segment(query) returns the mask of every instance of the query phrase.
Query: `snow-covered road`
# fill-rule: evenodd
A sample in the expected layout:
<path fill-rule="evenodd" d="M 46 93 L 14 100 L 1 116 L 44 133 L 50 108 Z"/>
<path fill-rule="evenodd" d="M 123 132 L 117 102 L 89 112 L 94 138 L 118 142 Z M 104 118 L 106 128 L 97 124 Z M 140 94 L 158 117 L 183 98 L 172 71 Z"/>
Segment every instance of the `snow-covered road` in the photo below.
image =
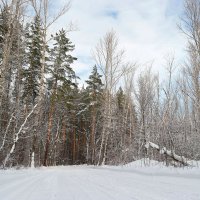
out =
<path fill-rule="evenodd" d="M 76 167 L 72 166 L 70 167 L 66 167 L 44 168 L 32 170 L 14 170 L 0 171 L 0 200 L 200 200 L 200 172 L 191 173 L 186 170 L 177 171 L 163 170 L 160 171 L 155 168 L 151 169 L 151 168 L 117 167 L 101 167 L 97 168 L 93 167 L 82 166 Z"/>

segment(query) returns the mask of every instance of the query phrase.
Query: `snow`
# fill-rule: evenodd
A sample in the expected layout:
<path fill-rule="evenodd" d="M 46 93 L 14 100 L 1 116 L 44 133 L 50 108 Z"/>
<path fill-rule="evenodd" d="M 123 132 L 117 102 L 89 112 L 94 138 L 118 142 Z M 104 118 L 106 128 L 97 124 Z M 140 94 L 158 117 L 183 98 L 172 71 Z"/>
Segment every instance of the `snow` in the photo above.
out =
<path fill-rule="evenodd" d="M 196 167 L 180 169 L 169 167 L 165 167 L 156 161 L 143 160 L 127 164 L 127 165 L 115 167 L 111 166 L 96 167 L 92 166 L 66 166 L 32 169 L 8 170 L 0 171 L 0 200 L 71 200 L 200 200 L 200 169 Z M 151 162 L 150 166 L 146 165 Z"/>
<path fill-rule="evenodd" d="M 158 149 L 159 151 L 159 146 L 157 144 L 150 142 L 149 142 L 144 146 L 147 148 L 149 148 L 149 144 L 152 148 Z"/>

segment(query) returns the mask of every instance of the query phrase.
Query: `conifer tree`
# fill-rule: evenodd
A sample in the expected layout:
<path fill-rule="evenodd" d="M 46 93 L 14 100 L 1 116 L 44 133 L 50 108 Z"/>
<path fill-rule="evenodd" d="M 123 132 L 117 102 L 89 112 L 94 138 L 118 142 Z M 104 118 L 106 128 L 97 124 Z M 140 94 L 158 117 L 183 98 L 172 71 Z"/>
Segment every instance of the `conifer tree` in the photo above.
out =
<path fill-rule="evenodd" d="M 125 96 L 123 91 L 121 87 L 119 87 L 119 88 L 116 95 L 117 101 L 117 107 L 119 110 L 119 111 L 123 112 L 125 101 Z"/>
<path fill-rule="evenodd" d="M 52 63 L 48 70 L 50 75 L 51 75 L 51 78 L 49 78 L 49 85 L 52 90 L 56 90 L 56 94 L 58 92 L 57 89 L 62 90 L 62 87 L 71 86 L 69 85 L 77 87 L 76 86 L 76 79 L 78 78 L 75 74 L 74 70 L 73 70 L 70 65 L 77 59 L 68 53 L 73 51 L 75 46 L 71 44 L 73 43 L 67 38 L 66 34 L 66 30 L 62 29 L 54 36 L 52 36 L 55 41 L 53 49 L 51 51 L 51 55 L 50 59 Z"/>
<path fill-rule="evenodd" d="M 10 8 L 7 4 L 3 5 L 0 11 L 0 130 L 4 131 L 6 127 L 10 112 L 13 110 L 14 106 L 12 105 L 13 101 L 13 96 L 17 96 L 12 94 L 15 86 L 15 82 L 13 85 L 14 80 L 16 82 L 17 67 L 21 64 L 20 61 L 19 51 L 21 54 L 22 48 L 23 48 L 21 44 L 22 42 L 22 36 L 21 34 L 23 30 L 23 27 L 19 18 L 16 17 L 15 19 L 11 20 L 13 16 L 12 15 Z"/>
<path fill-rule="evenodd" d="M 27 65 L 25 69 L 24 70 L 24 88 L 23 97 L 28 104 L 30 104 L 34 105 L 35 103 L 36 97 L 38 96 L 39 92 L 40 81 L 41 73 L 41 64 L 42 48 L 41 43 L 42 45 L 42 41 L 41 22 L 39 16 L 35 16 L 34 22 L 28 27 L 26 36 L 27 38 Z"/>
<path fill-rule="evenodd" d="M 5 8 L 1 9 L 0 18 L 0 63 L 2 62 L 3 52 L 3 47 L 5 40 L 4 42 L 5 38 L 6 33 L 7 35 L 8 29 L 8 25 L 9 13 L 7 5 Z"/>
<path fill-rule="evenodd" d="M 0 14 L 0 108 L 1 106 L 0 112 L 2 116 L 3 119 L 4 117 L 2 113 L 4 112 L 3 109 L 4 107 L 8 112 L 8 97 L 9 93 L 10 77 L 10 65 L 4 66 L 3 65 L 3 59 L 9 55 L 4 55 L 8 53 L 6 52 L 5 51 L 5 42 L 7 45 L 6 36 L 8 34 L 9 24 L 10 14 L 9 9 L 7 5 L 6 5 L 1 9 Z"/>
<path fill-rule="evenodd" d="M 89 93 L 89 98 L 91 102 L 89 103 L 93 104 L 97 103 L 97 99 L 98 100 L 101 95 L 102 97 L 103 84 L 101 78 L 103 76 L 98 73 L 96 65 L 93 68 L 93 70 L 87 81 L 86 79 L 87 86 L 86 88 Z"/>
<path fill-rule="evenodd" d="M 44 164 L 46 167 L 48 161 L 48 157 L 50 145 L 51 135 L 51 131 L 53 124 L 53 117 L 55 109 L 55 101 L 56 99 L 62 101 L 60 102 L 66 101 L 68 102 L 73 100 L 71 98 L 72 90 L 77 88 L 76 78 L 77 79 L 78 78 L 73 70 L 70 65 L 77 59 L 71 55 L 70 54 L 74 49 L 74 45 L 72 45 L 72 42 L 68 39 L 66 35 L 66 30 L 62 29 L 54 36 L 52 36 L 54 40 L 55 41 L 54 46 L 50 53 L 50 58 L 51 64 L 48 69 L 48 70 L 50 77 L 48 80 L 49 88 L 51 92 L 50 106 L 48 126 L 47 136 L 46 143 L 44 160 Z"/>
<path fill-rule="evenodd" d="M 90 114 L 90 122 L 91 120 L 90 129 L 90 142 L 89 140 L 90 146 L 90 162 L 91 164 L 95 164 L 96 148 L 95 144 L 96 136 L 97 121 L 98 115 L 100 111 L 101 100 L 103 96 L 102 94 L 103 92 L 103 85 L 101 79 L 102 75 L 99 74 L 95 65 L 91 74 L 88 80 L 86 80 L 87 85 L 86 90 L 88 95 L 88 99 Z"/>

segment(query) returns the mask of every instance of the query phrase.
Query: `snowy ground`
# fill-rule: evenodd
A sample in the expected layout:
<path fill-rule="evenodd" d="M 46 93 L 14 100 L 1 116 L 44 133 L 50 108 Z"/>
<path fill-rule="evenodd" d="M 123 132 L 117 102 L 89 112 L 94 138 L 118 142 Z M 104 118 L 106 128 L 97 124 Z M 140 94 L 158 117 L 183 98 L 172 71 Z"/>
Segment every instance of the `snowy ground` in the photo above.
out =
<path fill-rule="evenodd" d="M 141 162 L 135 162 L 122 167 L 102 167 L 82 166 L 60 167 L 43 168 L 32 170 L 12 170 L 0 171 L 0 200 L 200 200 L 200 168 L 184 169 L 175 169 L 162 167 L 155 162 L 153 166 L 149 167 L 141 167 Z"/>

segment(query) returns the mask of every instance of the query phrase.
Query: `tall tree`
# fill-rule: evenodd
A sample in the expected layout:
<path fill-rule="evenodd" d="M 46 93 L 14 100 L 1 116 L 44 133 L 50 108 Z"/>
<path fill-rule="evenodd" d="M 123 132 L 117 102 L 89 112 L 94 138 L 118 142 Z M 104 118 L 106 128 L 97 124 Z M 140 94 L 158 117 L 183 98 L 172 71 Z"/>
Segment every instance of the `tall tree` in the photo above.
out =
<path fill-rule="evenodd" d="M 41 77 L 41 71 L 42 63 L 41 65 L 42 51 L 42 31 L 40 18 L 39 16 L 35 16 L 34 20 L 29 27 L 27 31 L 26 38 L 27 36 L 27 66 L 24 67 L 24 85 L 23 98 L 25 101 L 27 105 L 32 105 L 34 106 L 36 102 L 36 98 L 39 94 L 40 81 Z"/>
<path fill-rule="evenodd" d="M 88 80 L 86 80 L 87 85 L 86 90 L 88 94 L 88 99 L 89 107 L 91 115 L 90 136 L 90 143 L 89 141 L 90 147 L 90 162 L 91 164 L 95 164 L 96 150 L 96 144 L 95 146 L 96 140 L 96 132 L 98 116 L 100 111 L 100 107 L 102 102 L 103 94 L 103 84 L 101 79 L 102 75 L 99 74 L 95 65 L 93 69 L 93 70 Z"/>
<path fill-rule="evenodd" d="M 51 132 L 53 120 L 53 116 L 55 109 L 55 100 L 60 98 L 62 99 L 66 94 L 65 95 L 66 90 L 71 90 L 71 87 L 77 87 L 76 81 L 77 77 L 75 74 L 74 70 L 73 70 L 70 65 L 77 59 L 68 53 L 72 52 L 74 49 L 74 45 L 72 45 L 72 42 L 68 39 L 66 35 L 66 31 L 62 29 L 59 33 L 56 33 L 56 35 L 52 37 L 55 41 L 53 49 L 51 51 L 51 56 L 50 61 L 51 59 L 52 64 L 48 69 L 50 77 L 48 81 L 51 89 L 51 98 L 49 116 L 48 127 L 47 134 L 45 152 L 44 163 L 45 167 L 47 165 L 49 149 L 50 145 L 51 137 Z"/>

